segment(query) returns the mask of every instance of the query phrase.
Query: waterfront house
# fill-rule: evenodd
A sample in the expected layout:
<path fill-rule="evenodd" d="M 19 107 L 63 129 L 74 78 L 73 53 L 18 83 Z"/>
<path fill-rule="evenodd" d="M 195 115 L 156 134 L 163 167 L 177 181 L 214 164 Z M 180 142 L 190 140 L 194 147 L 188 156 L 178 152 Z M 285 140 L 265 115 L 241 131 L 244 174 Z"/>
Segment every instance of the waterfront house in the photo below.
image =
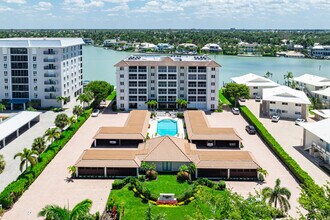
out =
<path fill-rule="evenodd" d="M 238 46 L 241 53 L 253 53 L 257 52 L 257 50 L 259 46 L 257 43 L 251 43 L 242 42 L 238 43 Z"/>
<path fill-rule="evenodd" d="M 329 59 L 330 57 L 330 45 L 316 45 L 311 48 L 310 47 L 309 53 L 312 57 L 319 58 L 324 58 Z"/>
<path fill-rule="evenodd" d="M 321 163 L 327 164 L 326 166 L 330 167 L 330 134 L 329 130 L 330 126 L 330 118 L 316 122 L 304 123 L 299 124 L 304 128 L 303 143 L 304 150 L 308 150 L 310 154 L 314 157 L 320 158 L 321 159 Z"/>
<path fill-rule="evenodd" d="M 308 113 L 308 105 L 311 104 L 308 98 L 304 92 L 297 90 L 291 88 L 286 86 L 281 86 L 279 87 L 271 88 L 267 89 L 263 89 L 263 95 L 261 111 L 263 115 L 267 116 L 271 116 L 276 114 L 281 116 L 281 118 L 293 119 L 302 118 L 306 118 Z"/>
<path fill-rule="evenodd" d="M 257 96 L 263 97 L 262 96 L 264 95 L 262 93 L 263 89 L 268 88 L 272 88 L 280 86 L 280 85 L 269 79 L 265 77 L 257 75 L 252 73 L 250 73 L 237 77 L 235 77 L 231 78 L 232 81 L 238 84 L 243 84 L 249 87 L 250 94 L 250 98 L 254 98 Z"/>
<path fill-rule="evenodd" d="M 296 84 L 296 88 L 301 90 L 305 92 L 308 96 L 312 97 L 315 95 L 311 92 L 314 91 L 321 90 L 330 87 L 330 79 L 323 77 L 315 75 L 309 74 L 303 74 L 303 75 L 296 77 L 293 78 L 293 82 Z"/>
<path fill-rule="evenodd" d="M 222 50 L 222 49 L 218 44 L 210 43 L 208 44 L 207 44 L 200 50 L 207 52 L 221 52 Z"/>
<path fill-rule="evenodd" d="M 158 104 L 157 108 L 168 109 L 175 109 L 178 107 L 176 101 L 179 99 L 184 99 L 188 101 L 188 108 L 209 109 L 216 109 L 218 104 L 219 74 L 220 65 L 205 55 L 175 55 L 171 56 L 149 55 L 132 55 L 116 63 L 117 108 L 127 110 L 136 109 L 148 109 L 146 102 L 149 100 L 156 100 Z"/>
<path fill-rule="evenodd" d="M 139 44 L 137 49 L 142 52 L 153 51 L 157 50 L 157 46 L 155 44 L 144 42 L 145 43 L 141 43 Z"/>
<path fill-rule="evenodd" d="M 167 52 L 172 50 L 174 47 L 171 45 L 167 43 L 160 43 L 158 44 L 157 45 L 157 51 L 163 52 Z"/>
<path fill-rule="evenodd" d="M 325 107 L 330 108 L 330 87 L 328 87 L 328 88 L 320 90 L 314 91 L 311 92 L 316 96 L 314 97 L 319 98 Z"/>

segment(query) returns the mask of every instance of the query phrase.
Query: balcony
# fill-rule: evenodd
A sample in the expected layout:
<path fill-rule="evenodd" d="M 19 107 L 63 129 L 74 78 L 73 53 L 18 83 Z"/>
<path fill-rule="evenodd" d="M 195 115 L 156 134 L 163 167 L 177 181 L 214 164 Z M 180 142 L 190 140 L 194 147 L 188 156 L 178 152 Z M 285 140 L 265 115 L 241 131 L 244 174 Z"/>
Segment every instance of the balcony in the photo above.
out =
<path fill-rule="evenodd" d="M 44 60 L 42 61 L 47 62 L 52 62 L 50 63 L 55 62 L 57 61 L 54 57 L 53 59 L 44 58 Z"/>
<path fill-rule="evenodd" d="M 328 151 L 323 147 L 313 142 L 312 144 L 312 148 L 313 147 L 318 150 L 321 154 L 325 154 L 329 156 L 330 156 L 330 152 Z"/>
<path fill-rule="evenodd" d="M 45 72 L 44 77 L 58 77 L 58 74 L 53 73 L 55 74 L 47 73 L 46 73 Z"/>
<path fill-rule="evenodd" d="M 52 95 L 48 95 L 50 96 L 45 96 L 45 99 L 56 99 L 56 96 Z"/>
<path fill-rule="evenodd" d="M 45 90 L 43 91 L 48 92 L 56 92 L 59 90 L 53 87 L 50 88 L 45 88 Z"/>
<path fill-rule="evenodd" d="M 55 70 L 58 68 L 55 66 L 44 66 L 44 70 Z"/>
<path fill-rule="evenodd" d="M 55 55 L 56 53 L 56 51 L 50 50 L 46 50 L 48 51 L 44 51 L 43 54 L 48 55 Z"/>
<path fill-rule="evenodd" d="M 47 80 L 49 81 L 44 81 L 44 84 L 47 85 L 56 85 L 57 83 L 57 81 L 51 80 Z"/>

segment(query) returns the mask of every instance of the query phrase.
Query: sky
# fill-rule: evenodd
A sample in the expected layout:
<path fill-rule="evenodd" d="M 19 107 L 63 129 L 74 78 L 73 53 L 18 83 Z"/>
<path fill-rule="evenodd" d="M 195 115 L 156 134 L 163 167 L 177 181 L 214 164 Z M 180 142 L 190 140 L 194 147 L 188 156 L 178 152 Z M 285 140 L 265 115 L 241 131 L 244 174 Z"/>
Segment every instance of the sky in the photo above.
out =
<path fill-rule="evenodd" d="M 330 29 L 330 0 L 51 0 L 0 0 L 0 29 L 78 29 L 82 28 L 91 29 L 188 29 L 194 28 L 199 29 L 226 29 L 230 28 L 245 29 Z"/>

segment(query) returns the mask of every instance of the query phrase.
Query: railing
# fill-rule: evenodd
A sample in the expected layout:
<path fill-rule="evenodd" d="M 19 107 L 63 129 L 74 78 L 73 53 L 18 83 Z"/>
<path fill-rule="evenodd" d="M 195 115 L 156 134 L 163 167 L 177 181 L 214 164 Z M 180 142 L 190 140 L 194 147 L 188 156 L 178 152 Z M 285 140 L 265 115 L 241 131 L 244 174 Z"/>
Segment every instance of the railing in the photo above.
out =
<path fill-rule="evenodd" d="M 55 74 L 52 74 L 46 73 L 45 72 L 44 77 L 57 77 L 59 75 Z"/>
<path fill-rule="evenodd" d="M 59 91 L 55 88 L 45 88 L 44 91 L 47 92 L 56 92 Z"/>
<path fill-rule="evenodd" d="M 56 62 L 56 59 L 52 59 L 44 58 L 44 60 L 42 61 L 47 62 Z"/>
<path fill-rule="evenodd" d="M 44 51 L 43 54 L 48 55 L 52 55 L 56 54 L 56 51 Z"/>
<path fill-rule="evenodd" d="M 320 153 L 326 154 L 330 156 L 330 152 L 326 150 L 326 149 L 319 145 L 313 142 L 312 145 L 312 147 L 317 148 L 315 149 L 319 150 Z"/>
<path fill-rule="evenodd" d="M 53 70 L 57 69 L 56 66 L 44 66 L 44 69 L 47 70 Z"/>
<path fill-rule="evenodd" d="M 44 84 L 47 85 L 55 85 L 58 83 L 55 81 L 45 81 Z"/>
<path fill-rule="evenodd" d="M 56 96 L 45 96 L 45 99 L 56 99 Z"/>

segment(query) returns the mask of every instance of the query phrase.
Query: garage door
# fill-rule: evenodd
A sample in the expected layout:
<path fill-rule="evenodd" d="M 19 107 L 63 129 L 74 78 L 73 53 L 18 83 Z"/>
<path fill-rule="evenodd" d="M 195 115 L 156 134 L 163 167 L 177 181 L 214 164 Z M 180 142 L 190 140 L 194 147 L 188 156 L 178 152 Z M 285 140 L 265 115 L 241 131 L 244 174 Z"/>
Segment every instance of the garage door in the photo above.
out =
<path fill-rule="evenodd" d="M 120 176 L 118 177 L 129 176 L 135 176 L 137 175 L 137 171 L 136 168 L 109 168 L 108 166 L 107 171 L 107 177 L 115 177 Z"/>
<path fill-rule="evenodd" d="M 227 178 L 228 170 L 226 169 L 198 169 L 198 177 L 216 178 Z"/>

